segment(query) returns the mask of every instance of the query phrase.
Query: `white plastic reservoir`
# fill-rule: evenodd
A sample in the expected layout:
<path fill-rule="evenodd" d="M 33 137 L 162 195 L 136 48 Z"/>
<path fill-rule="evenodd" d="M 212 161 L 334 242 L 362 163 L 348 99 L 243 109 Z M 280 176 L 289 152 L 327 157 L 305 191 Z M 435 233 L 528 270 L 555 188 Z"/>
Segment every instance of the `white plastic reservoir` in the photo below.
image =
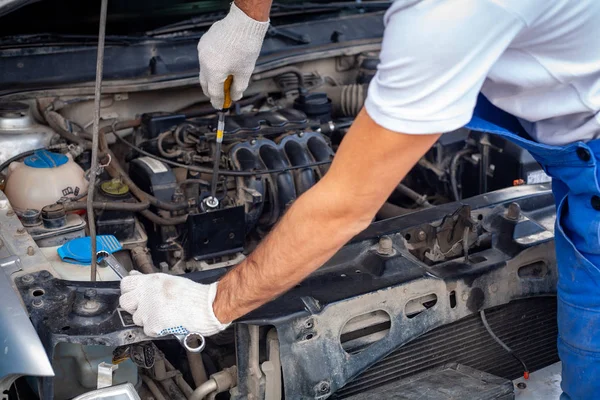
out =
<path fill-rule="evenodd" d="M 87 191 L 88 183 L 85 178 L 83 169 L 74 162 L 70 154 L 66 155 L 50 152 L 46 150 L 39 150 L 21 162 L 14 162 L 9 165 L 5 193 L 14 209 L 21 212 L 30 209 L 41 210 L 44 206 L 53 204 L 64 197 L 73 197 Z"/>

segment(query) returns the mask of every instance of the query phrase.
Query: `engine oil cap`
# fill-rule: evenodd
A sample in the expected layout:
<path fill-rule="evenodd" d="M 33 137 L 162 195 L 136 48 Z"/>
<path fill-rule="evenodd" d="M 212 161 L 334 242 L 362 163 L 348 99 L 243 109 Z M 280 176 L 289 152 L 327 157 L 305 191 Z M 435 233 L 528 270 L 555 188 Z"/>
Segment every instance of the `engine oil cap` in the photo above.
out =
<path fill-rule="evenodd" d="M 127 195 L 129 192 L 129 187 L 125 184 L 119 179 L 111 179 L 113 180 L 108 180 L 101 183 L 100 187 L 102 191 L 106 194 L 110 196 L 119 197 Z"/>
<path fill-rule="evenodd" d="M 36 150 L 34 154 L 26 158 L 24 162 L 27 166 L 34 168 L 53 168 L 58 167 L 67 163 L 68 161 L 68 157 L 64 155 L 59 153 L 55 153 L 45 150 Z"/>

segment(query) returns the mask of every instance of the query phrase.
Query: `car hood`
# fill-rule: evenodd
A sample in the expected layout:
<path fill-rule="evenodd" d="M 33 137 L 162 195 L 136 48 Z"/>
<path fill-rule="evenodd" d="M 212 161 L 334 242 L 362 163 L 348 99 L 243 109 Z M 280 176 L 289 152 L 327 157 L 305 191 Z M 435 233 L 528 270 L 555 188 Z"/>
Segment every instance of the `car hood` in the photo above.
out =
<path fill-rule="evenodd" d="M 40 0 L 0 0 L 0 16 L 6 15 L 7 14 L 23 6 L 39 1 Z"/>

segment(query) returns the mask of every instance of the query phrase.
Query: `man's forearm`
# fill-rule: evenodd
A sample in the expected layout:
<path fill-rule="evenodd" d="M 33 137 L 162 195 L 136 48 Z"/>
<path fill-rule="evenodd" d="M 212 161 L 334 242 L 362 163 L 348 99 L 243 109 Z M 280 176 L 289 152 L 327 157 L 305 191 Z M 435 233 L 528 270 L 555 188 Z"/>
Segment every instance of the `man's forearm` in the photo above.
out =
<path fill-rule="evenodd" d="M 328 197 L 337 195 L 328 192 L 327 184 L 314 188 L 299 198 L 284 216 L 276 227 L 253 253 L 220 281 L 214 305 L 214 313 L 221 322 L 229 322 L 249 312 L 289 289 L 323 264 L 342 246 L 369 223 L 370 219 L 361 218 L 359 214 L 346 209 L 343 200 L 323 201 Z"/>
<path fill-rule="evenodd" d="M 269 20 L 269 16 L 272 0 L 235 0 L 235 4 L 251 18 L 255 19 L 254 20 L 263 22 Z"/>
<path fill-rule="evenodd" d="M 440 135 L 405 135 L 388 130 L 376 124 L 363 109 L 340 145 L 328 174 L 311 189 L 304 194 L 294 203 L 275 228 L 247 259 L 223 277 L 219 283 L 212 310 L 222 323 L 230 322 L 244 315 L 289 289 L 326 262 L 344 244 L 368 225 L 378 210 L 405 175 Z"/>

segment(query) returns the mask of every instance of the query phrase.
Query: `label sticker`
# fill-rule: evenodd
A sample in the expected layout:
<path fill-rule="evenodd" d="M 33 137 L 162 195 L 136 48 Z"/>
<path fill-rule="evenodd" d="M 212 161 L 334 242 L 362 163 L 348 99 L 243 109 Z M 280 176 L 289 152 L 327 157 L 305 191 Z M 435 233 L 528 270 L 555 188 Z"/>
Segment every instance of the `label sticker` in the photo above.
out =
<path fill-rule="evenodd" d="M 133 322 L 133 318 L 131 314 L 124 310 L 120 308 L 116 308 L 119 315 L 123 327 L 128 327 L 135 326 L 137 325 Z"/>
<path fill-rule="evenodd" d="M 166 166 L 161 162 L 150 157 L 145 156 L 147 157 L 141 157 L 137 159 L 141 161 L 144 163 L 151 169 L 153 173 L 158 173 L 167 172 L 168 170 Z"/>
<path fill-rule="evenodd" d="M 552 178 L 546 174 L 543 170 L 536 170 L 538 171 L 533 171 L 528 173 L 527 175 L 526 182 L 528 184 L 536 184 L 547 183 L 551 182 Z"/>

